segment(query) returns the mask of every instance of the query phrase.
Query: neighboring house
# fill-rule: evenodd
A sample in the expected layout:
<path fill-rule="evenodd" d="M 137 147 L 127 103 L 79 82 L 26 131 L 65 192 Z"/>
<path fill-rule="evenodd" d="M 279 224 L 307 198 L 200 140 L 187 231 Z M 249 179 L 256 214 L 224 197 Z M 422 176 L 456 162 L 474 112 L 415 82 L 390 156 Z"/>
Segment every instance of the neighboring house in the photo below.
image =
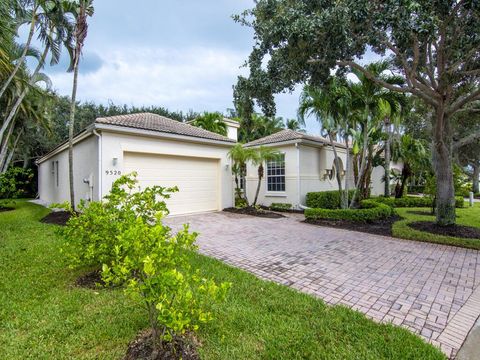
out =
<path fill-rule="evenodd" d="M 76 202 L 100 200 L 110 191 L 112 183 L 122 175 L 133 172 L 138 172 L 139 189 L 154 185 L 169 187 L 178 185 L 179 191 L 166 201 L 172 215 L 214 211 L 234 206 L 234 185 L 228 151 L 237 141 L 237 131 L 239 126 L 237 122 L 226 119 L 228 133 L 227 137 L 151 113 L 141 113 L 100 118 L 74 138 L 74 182 Z M 343 144 L 335 143 L 341 162 L 340 169 L 335 168 L 332 147 L 327 139 L 287 129 L 249 143 L 245 147 L 267 146 L 276 148 L 282 154 L 280 159 L 265 164 L 265 175 L 261 183 L 258 204 L 269 205 L 273 203 L 290 203 L 296 208 L 304 205 L 307 192 L 337 190 L 336 174 L 340 173 L 345 186 L 346 149 Z M 65 142 L 38 160 L 39 188 L 39 198 L 48 203 L 57 203 L 69 201 L 68 152 L 68 143 Z M 248 163 L 247 178 L 241 181 L 250 201 L 254 198 L 258 180 L 256 167 Z M 375 193 L 384 186 L 375 174 L 373 187 Z"/>
<path fill-rule="evenodd" d="M 384 183 L 385 171 L 383 166 L 377 166 L 373 168 L 371 178 L 371 195 L 376 196 L 384 195 L 385 191 Z M 403 163 L 399 162 L 400 163 L 391 162 L 390 166 L 391 170 L 395 171 L 396 173 L 401 174 L 403 167 Z M 394 194 L 394 191 L 396 183 L 394 179 L 390 179 L 390 186 L 391 194 Z"/>
<path fill-rule="evenodd" d="M 245 144 L 246 147 L 255 147 L 264 146 L 273 147 L 281 153 L 280 159 L 266 163 L 257 203 L 268 206 L 273 203 L 288 203 L 297 208 L 305 204 L 305 197 L 308 192 L 334 190 L 338 189 L 336 174 L 340 173 L 343 180 L 343 187 L 347 178 L 345 173 L 346 155 L 346 150 L 343 144 L 336 143 L 336 148 L 341 161 L 341 166 L 338 170 L 334 164 L 334 155 L 333 150 L 328 140 L 322 137 L 310 135 L 286 129 L 271 135 Z M 255 195 L 258 181 L 257 168 L 249 163 L 247 168 L 246 189 L 247 198 L 251 202 Z"/>
<path fill-rule="evenodd" d="M 167 202 L 171 214 L 183 214 L 218 210 L 233 206 L 233 188 L 230 164 L 227 154 L 237 137 L 236 127 L 227 130 L 232 139 L 183 123 L 150 113 L 142 113 L 99 118 L 89 127 L 74 138 L 74 181 L 76 201 L 101 199 L 110 191 L 112 183 L 120 176 L 134 171 L 138 173 L 139 187 L 143 188 L 151 185 L 178 186 L 180 191 L 174 194 Z M 37 161 L 39 169 L 39 198 L 49 203 L 69 201 L 68 152 L 68 143 L 64 143 Z"/>

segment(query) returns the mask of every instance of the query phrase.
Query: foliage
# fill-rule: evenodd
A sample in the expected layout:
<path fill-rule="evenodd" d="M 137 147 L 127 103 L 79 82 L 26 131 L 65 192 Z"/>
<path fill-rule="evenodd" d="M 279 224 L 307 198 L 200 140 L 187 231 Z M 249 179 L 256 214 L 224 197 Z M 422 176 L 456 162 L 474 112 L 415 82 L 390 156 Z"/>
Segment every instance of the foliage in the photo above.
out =
<path fill-rule="evenodd" d="M 271 161 L 278 160 L 281 155 L 279 151 L 273 148 L 265 146 L 259 146 L 258 148 L 254 148 L 253 155 L 251 159 L 252 165 L 257 166 L 257 170 L 258 178 L 257 187 L 254 200 L 251 206 L 256 206 L 258 198 L 262 180 L 264 176 L 264 163 Z"/>
<path fill-rule="evenodd" d="M 305 210 L 305 216 L 307 220 L 316 220 L 320 219 L 333 220 L 345 220 L 361 222 L 370 222 L 387 218 L 393 216 L 395 213 L 393 208 L 387 205 L 371 200 L 364 200 L 360 202 L 360 209 L 342 209 L 310 208 Z"/>
<path fill-rule="evenodd" d="M 411 228 L 408 224 L 413 222 L 424 221 L 434 221 L 435 217 L 423 208 L 396 208 L 397 214 L 403 218 L 392 225 L 392 232 L 394 236 L 400 238 L 433 243 L 456 246 L 467 248 L 480 250 L 480 241 L 477 239 L 470 239 L 460 238 L 442 235 L 434 235 L 430 233 L 421 231 Z M 470 226 L 475 227 L 480 227 L 478 220 L 480 216 L 480 204 L 476 203 L 475 202 L 474 207 L 469 207 L 457 208 L 458 220 L 458 225 Z M 424 215 L 420 214 L 424 210 Z"/>
<path fill-rule="evenodd" d="M 274 211 L 284 211 L 291 210 L 292 208 L 292 204 L 288 203 L 273 203 L 270 205 L 270 209 Z"/>
<path fill-rule="evenodd" d="M 334 69 L 340 76 L 352 68 L 377 85 L 395 92 L 413 95 L 429 108 L 431 124 L 433 164 L 438 183 L 436 196 L 438 205 L 437 224 L 448 225 L 455 223 L 454 194 L 452 179 L 452 167 L 453 129 L 456 121 L 455 114 L 465 109 L 473 102 L 480 100 L 480 65 L 477 54 L 480 43 L 480 37 L 476 36 L 480 15 L 480 4 L 470 1 L 431 1 L 401 0 L 384 1 L 352 0 L 326 2 L 322 1 L 258 0 L 253 8 L 234 18 L 244 25 L 252 27 L 255 35 L 255 45 L 248 59 L 249 77 L 238 80 L 236 97 L 246 103 L 256 100 L 266 115 L 275 115 L 274 94 L 287 90 L 293 90 L 297 84 L 324 85 Z M 389 83 L 368 69 L 362 59 L 368 50 L 386 58 L 391 70 L 402 80 L 402 84 Z M 480 130 L 454 142 L 463 145 L 480 137 Z"/>
<path fill-rule="evenodd" d="M 264 116 L 254 113 L 249 119 L 244 118 L 240 118 L 239 142 L 245 143 L 270 135 L 279 131 L 284 128 L 284 123 L 282 117 L 270 117 Z"/>
<path fill-rule="evenodd" d="M 15 205 L 15 211 L 0 213 L 1 244 L 0 249 L 0 273 L 2 281 L 0 296 L 0 342 L 2 346 L 2 357 L 11 360 L 56 358 L 89 360 L 100 359 L 119 359 L 124 357 L 127 345 L 139 331 L 148 326 L 144 313 L 120 288 L 92 291 L 71 285 L 84 270 L 70 270 L 66 268 L 65 257 L 58 251 L 61 241 L 55 232 L 56 226 L 39 222 L 49 211 L 44 207 L 20 200 Z M 346 359 L 357 357 L 372 359 L 446 359 L 441 351 L 407 330 L 390 324 L 380 324 L 344 306 L 329 306 L 320 299 L 257 277 L 210 257 L 196 255 L 191 260 L 192 266 L 219 282 L 230 282 L 235 284 L 225 302 L 219 304 L 216 319 L 198 330 L 196 337 L 201 345 L 199 351 L 201 358 L 223 360 L 298 359 L 302 356 L 314 360 L 334 357 Z M 467 217 L 462 213 L 461 220 Z"/>
<path fill-rule="evenodd" d="M 196 126 L 209 131 L 225 136 L 227 135 L 227 124 L 224 122 L 222 114 L 217 112 L 215 113 L 211 113 L 205 112 L 200 116 L 195 119 L 192 123 L 193 126 Z"/>
<path fill-rule="evenodd" d="M 218 285 L 212 280 L 204 278 L 189 265 L 189 258 L 196 250 L 195 241 L 198 234 L 189 232 L 187 225 L 175 235 L 171 234 L 171 229 L 163 224 L 162 220 L 168 213 L 165 201 L 176 188 L 150 187 L 138 192 L 133 192 L 137 185 L 135 174 L 121 177 L 114 182 L 110 193 L 103 202 L 93 202 L 88 206 L 82 205 L 81 214 L 74 214 L 65 228 L 60 230 L 66 241 L 64 249 L 72 265 L 102 266 L 102 278 L 107 283 L 126 284 L 126 292 L 148 310 L 148 318 L 154 333 L 155 348 L 160 349 L 164 341 L 171 341 L 174 335 L 184 334 L 188 330 L 197 330 L 199 324 L 209 322 L 213 317 L 212 308 L 213 304 L 224 299 L 230 285 L 226 283 Z"/>
<path fill-rule="evenodd" d="M 310 192 L 306 194 L 306 206 L 309 207 L 314 208 L 337 209 L 341 208 L 341 200 L 340 195 L 338 191 L 323 191 L 321 192 Z M 354 190 L 349 190 L 349 199 L 351 199 L 353 195 Z"/>
<path fill-rule="evenodd" d="M 105 196 L 104 201 L 87 203 L 81 202 L 78 213 L 72 212 L 72 216 L 65 227 L 59 229 L 59 233 L 64 239 L 64 244 L 62 250 L 69 262 L 71 267 L 92 266 L 99 268 L 102 264 L 111 262 L 116 258 L 115 247 L 120 238 L 138 218 L 149 224 L 155 224 L 157 220 L 157 213 L 168 214 L 168 210 L 163 199 L 169 198 L 171 193 L 178 190 L 174 188 L 165 188 L 158 186 L 150 187 L 141 192 L 133 192 L 136 186 L 136 174 L 122 176 L 115 181 L 109 194 Z"/>
<path fill-rule="evenodd" d="M 433 204 L 432 205 L 433 199 L 430 197 L 424 197 L 406 196 L 408 197 L 395 198 L 377 197 L 370 199 L 372 200 L 395 208 L 412 207 L 426 207 L 431 208 Z M 464 207 L 464 198 L 461 196 L 455 196 L 455 204 L 456 208 L 460 208 Z"/>
<path fill-rule="evenodd" d="M 32 196 L 32 182 L 34 177 L 33 172 L 29 169 L 25 169 L 18 167 L 11 167 L 9 170 L 2 174 L 0 174 L 0 199 L 14 199 L 24 197 Z"/>
<path fill-rule="evenodd" d="M 255 150 L 251 148 L 246 148 L 241 144 L 236 144 L 229 150 L 228 155 L 229 158 L 232 162 L 232 174 L 234 175 L 235 187 L 235 194 L 236 198 L 243 200 L 248 206 L 248 200 L 246 196 L 246 192 L 240 188 L 242 179 L 245 181 L 247 173 L 247 163 L 253 159 Z"/>

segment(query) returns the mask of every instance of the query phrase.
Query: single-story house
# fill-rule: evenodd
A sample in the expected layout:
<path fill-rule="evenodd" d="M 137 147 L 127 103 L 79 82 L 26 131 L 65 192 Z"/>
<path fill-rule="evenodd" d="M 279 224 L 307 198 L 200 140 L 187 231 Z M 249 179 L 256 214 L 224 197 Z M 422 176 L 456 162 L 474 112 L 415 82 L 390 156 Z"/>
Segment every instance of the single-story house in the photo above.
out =
<path fill-rule="evenodd" d="M 139 189 L 153 185 L 178 186 L 179 191 L 166 201 L 172 215 L 185 214 L 220 210 L 234 205 L 234 184 L 228 152 L 237 141 L 238 122 L 226 119 L 227 137 L 158 115 L 149 113 L 141 113 L 100 118 L 74 138 L 74 185 L 77 204 L 80 200 L 93 201 L 101 199 L 110 191 L 112 183 L 123 174 L 138 172 Z M 281 153 L 281 159 L 265 163 L 265 177 L 261 183 L 258 204 L 288 203 L 297 208 L 304 204 L 307 192 L 337 190 L 336 174 L 340 173 L 344 186 L 346 181 L 352 184 L 345 171 L 346 151 L 344 144 L 336 143 L 336 147 L 341 160 L 340 168 L 335 168 L 333 151 L 329 141 L 324 138 L 286 129 L 269 136 L 247 143 L 246 147 L 272 146 Z M 68 142 L 61 144 L 37 161 L 39 177 L 39 198 L 47 203 L 60 203 L 69 200 L 68 153 Z M 248 164 L 247 177 L 242 182 L 249 200 L 253 200 L 258 183 L 257 170 L 252 164 Z M 381 188 L 377 183 L 374 188 Z"/>
<path fill-rule="evenodd" d="M 238 123 L 231 121 L 228 125 L 228 132 L 232 138 L 223 136 L 155 114 L 141 113 L 100 118 L 74 138 L 74 183 L 76 200 L 100 200 L 110 191 L 112 183 L 120 176 L 134 171 L 138 173 L 139 187 L 143 188 L 151 185 L 178 186 L 179 190 L 167 202 L 171 214 L 182 214 L 220 210 L 224 208 L 233 206 L 234 198 L 230 161 L 227 155 L 230 148 L 236 143 Z M 48 203 L 57 203 L 69 200 L 68 153 L 68 143 L 63 143 L 37 161 L 39 177 L 39 198 Z"/>
<path fill-rule="evenodd" d="M 334 163 L 334 153 L 329 141 L 323 137 L 310 135 L 288 129 L 273 134 L 245 144 L 246 147 L 257 147 L 262 146 L 275 148 L 281 154 L 279 159 L 265 163 L 264 178 L 261 183 L 258 200 L 258 204 L 269 206 L 273 203 L 286 203 L 298 208 L 304 204 L 307 192 L 334 190 L 338 189 L 336 174 L 339 172 L 343 180 L 343 187 L 347 178 L 346 171 L 346 147 L 342 144 L 336 142 L 336 148 L 342 164 L 338 170 Z M 258 180 L 257 168 L 251 164 L 247 165 L 246 194 L 249 201 L 253 200 L 257 188 Z"/>

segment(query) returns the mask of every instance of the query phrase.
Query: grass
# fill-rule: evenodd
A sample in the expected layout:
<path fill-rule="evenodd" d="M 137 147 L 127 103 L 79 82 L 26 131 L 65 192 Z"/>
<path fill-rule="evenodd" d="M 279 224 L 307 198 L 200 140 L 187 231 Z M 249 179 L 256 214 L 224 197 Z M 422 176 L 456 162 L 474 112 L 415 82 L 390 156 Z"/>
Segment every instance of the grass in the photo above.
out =
<path fill-rule="evenodd" d="M 145 313 L 120 290 L 90 290 L 71 286 L 82 271 L 69 270 L 59 250 L 62 241 L 55 233 L 55 226 L 37 222 L 49 212 L 42 207 L 25 202 L 17 202 L 15 211 L 0 213 L 0 347 L 3 359 L 121 359 L 128 343 L 139 331 L 147 326 Z M 361 314 L 341 306 L 327 307 L 322 301 L 282 286 L 260 280 L 249 274 L 198 254 L 193 260 L 202 270 L 220 281 L 230 281 L 234 285 L 226 302 L 219 307 L 216 319 L 207 326 L 200 329 L 198 336 L 201 343 L 200 354 L 204 359 L 445 359 L 440 351 L 408 331 L 391 325 L 376 324 Z"/>
<path fill-rule="evenodd" d="M 430 208 L 396 208 L 397 212 L 403 219 L 394 223 L 392 227 L 393 236 L 406 239 L 443 244 L 457 246 L 474 249 L 480 249 L 480 239 L 465 239 L 454 237 L 438 235 L 434 235 L 430 233 L 416 230 L 408 226 L 409 223 L 420 221 L 435 221 L 435 216 L 430 214 Z M 457 216 L 457 224 L 462 225 L 476 227 L 480 227 L 480 203 L 475 203 L 473 207 L 456 208 Z M 424 212 L 426 215 L 421 215 L 417 212 Z"/>

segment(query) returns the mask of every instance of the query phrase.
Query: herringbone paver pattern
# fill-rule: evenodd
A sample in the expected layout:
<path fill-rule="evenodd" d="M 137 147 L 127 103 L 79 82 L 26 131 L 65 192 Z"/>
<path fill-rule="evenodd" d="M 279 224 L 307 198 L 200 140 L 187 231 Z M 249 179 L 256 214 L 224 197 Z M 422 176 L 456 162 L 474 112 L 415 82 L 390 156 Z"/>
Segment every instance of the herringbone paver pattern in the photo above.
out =
<path fill-rule="evenodd" d="M 404 240 L 306 224 L 301 222 L 298 215 L 280 219 L 269 219 L 226 213 L 205 214 L 170 218 L 166 220 L 173 229 L 186 222 L 190 223 L 191 229 L 200 232 L 198 242 L 201 252 L 253 273 L 262 278 L 274 281 L 320 297 L 330 304 L 344 304 L 367 315 L 377 321 L 387 322 L 406 327 L 442 349 L 447 356 L 454 357 L 480 313 L 480 251 L 448 246 Z"/>

